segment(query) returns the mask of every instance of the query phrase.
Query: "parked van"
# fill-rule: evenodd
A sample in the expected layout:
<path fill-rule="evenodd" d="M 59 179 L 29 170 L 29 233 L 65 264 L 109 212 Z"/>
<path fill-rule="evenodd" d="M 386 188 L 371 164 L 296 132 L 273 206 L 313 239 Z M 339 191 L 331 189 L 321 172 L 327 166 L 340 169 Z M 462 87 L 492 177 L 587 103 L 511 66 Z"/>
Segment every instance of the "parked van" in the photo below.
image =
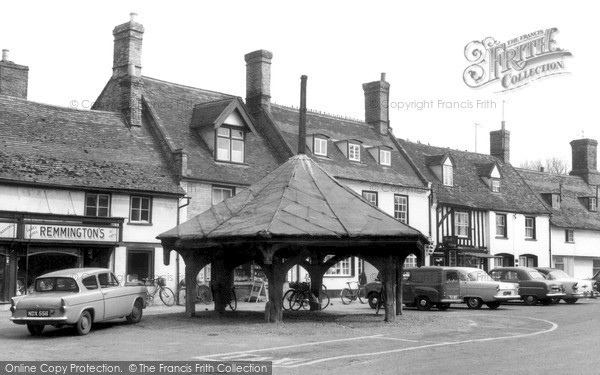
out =
<path fill-rule="evenodd" d="M 491 309 L 498 308 L 502 301 L 520 299 L 517 287 L 510 283 L 503 283 L 492 280 L 486 272 L 478 268 L 460 267 L 447 267 L 429 266 L 431 267 L 409 268 L 404 269 L 402 286 L 403 294 L 403 303 L 408 307 L 416 307 L 422 310 L 429 310 L 433 305 L 441 310 L 447 310 L 452 303 L 467 303 L 468 308 L 479 309 L 484 303 Z M 381 283 L 371 283 L 366 285 L 366 291 L 371 308 L 376 308 L 381 290 Z"/>

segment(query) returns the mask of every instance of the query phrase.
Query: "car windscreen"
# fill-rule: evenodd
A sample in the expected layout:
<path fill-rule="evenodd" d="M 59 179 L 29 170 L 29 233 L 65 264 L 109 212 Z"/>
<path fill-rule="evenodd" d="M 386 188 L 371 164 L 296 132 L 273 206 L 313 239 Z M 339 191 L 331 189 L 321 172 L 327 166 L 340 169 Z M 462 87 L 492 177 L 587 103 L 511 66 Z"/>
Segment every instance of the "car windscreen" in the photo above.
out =
<path fill-rule="evenodd" d="M 541 280 L 545 280 L 545 277 L 538 271 L 529 271 L 528 273 L 532 279 L 536 280 L 537 279 Z"/>
<path fill-rule="evenodd" d="M 75 293 L 79 291 L 76 281 L 72 278 L 66 277 L 49 277 L 45 278 L 40 278 L 36 279 L 35 286 L 35 290 L 38 292 L 73 292 Z"/>
<path fill-rule="evenodd" d="M 554 280 L 561 279 L 571 279 L 571 278 L 567 273 L 562 270 L 555 270 L 548 273 L 548 279 Z"/>

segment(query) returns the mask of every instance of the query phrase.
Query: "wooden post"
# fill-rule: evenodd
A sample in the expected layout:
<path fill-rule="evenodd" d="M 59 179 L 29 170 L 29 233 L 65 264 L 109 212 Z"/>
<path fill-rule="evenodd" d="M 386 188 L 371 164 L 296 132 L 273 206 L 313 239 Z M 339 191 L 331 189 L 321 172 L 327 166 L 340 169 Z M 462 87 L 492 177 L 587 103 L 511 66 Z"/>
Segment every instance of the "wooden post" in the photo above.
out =
<path fill-rule="evenodd" d="M 185 272 L 186 294 L 186 316 L 191 317 L 195 317 L 195 306 L 197 290 L 197 283 L 196 279 L 197 275 L 204 266 L 209 263 L 209 259 L 201 253 L 197 253 L 192 250 L 188 250 L 179 252 L 185 263 Z"/>
<path fill-rule="evenodd" d="M 396 297 L 395 295 L 396 301 L 396 315 L 402 315 L 403 293 L 402 287 L 403 275 L 403 264 L 405 258 L 398 256 L 396 266 Z"/>
<path fill-rule="evenodd" d="M 383 268 L 383 275 L 385 287 L 385 317 L 384 321 L 389 322 L 394 322 L 396 314 L 395 304 L 396 295 L 395 291 L 396 279 L 396 265 L 394 256 L 391 255 L 386 257 L 386 261 Z"/>
<path fill-rule="evenodd" d="M 229 301 L 230 291 L 232 287 L 233 275 L 232 269 L 228 267 L 226 261 L 225 261 L 223 252 L 220 252 L 220 256 L 217 256 L 212 263 L 211 268 L 211 290 L 213 294 L 213 300 L 215 305 L 214 310 L 220 314 L 224 313 Z"/>
<path fill-rule="evenodd" d="M 282 261 L 279 257 L 273 255 L 271 264 L 266 264 L 264 269 L 268 279 L 268 294 L 269 300 L 266 304 L 265 309 L 265 320 L 270 323 L 279 323 L 283 322 L 283 286 L 287 270 Z"/>

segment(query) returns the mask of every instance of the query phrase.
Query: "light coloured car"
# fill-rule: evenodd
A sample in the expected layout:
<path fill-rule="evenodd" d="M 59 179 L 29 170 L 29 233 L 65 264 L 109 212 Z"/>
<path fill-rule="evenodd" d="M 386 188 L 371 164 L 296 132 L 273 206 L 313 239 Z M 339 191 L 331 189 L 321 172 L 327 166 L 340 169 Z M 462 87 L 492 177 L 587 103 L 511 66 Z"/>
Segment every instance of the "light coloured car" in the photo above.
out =
<path fill-rule="evenodd" d="M 565 285 L 565 297 L 563 299 L 566 303 L 571 304 L 576 303 L 579 298 L 596 297 L 596 293 L 594 291 L 594 282 L 590 280 L 577 279 L 567 274 L 564 270 L 545 267 L 537 267 L 536 269 L 548 279 L 560 282 Z M 558 303 L 560 299 L 555 299 L 554 302 Z"/>
<path fill-rule="evenodd" d="M 491 309 L 495 309 L 499 307 L 501 302 L 522 299 L 518 292 L 518 287 L 511 283 L 495 281 L 483 270 L 478 268 L 464 267 L 448 267 L 448 270 L 455 270 L 458 274 L 460 286 L 459 298 L 466 303 L 469 308 L 474 309 L 480 309 L 483 303 Z"/>
<path fill-rule="evenodd" d="M 41 334 L 47 324 L 59 328 L 66 325 L 70 325 L 75 327 L 79 336 L 89 333 L 93 323 L 114 319 L 125 318 L 130 323 L 137 323 L 142 319 L 143 310 L 146 306 L 148 292 L 145 286 L 121 286 L 117 278 L 110 270 L 101 268 L 77 268 L 58 271 L 45 274 L 35 279 L 32 293 L 12 299 L 11 310 L 12 314 L 11 321 L 16 324 L 27 325 L 28 331 L 35 336 Z"/>

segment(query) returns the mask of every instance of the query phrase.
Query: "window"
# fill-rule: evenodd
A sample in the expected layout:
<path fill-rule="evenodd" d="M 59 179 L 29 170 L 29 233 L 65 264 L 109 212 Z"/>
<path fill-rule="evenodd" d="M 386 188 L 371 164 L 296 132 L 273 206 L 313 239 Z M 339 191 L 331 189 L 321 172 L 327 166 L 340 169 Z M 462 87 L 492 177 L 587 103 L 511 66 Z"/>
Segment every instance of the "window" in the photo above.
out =
<path fill-rule="evenodd" d="M 215 205 L 235 195 L 235 190 L 234 188 L 222 187 L 213 187 L 212 194 L 212 204 Z"/>
<path fill-rule="evenodd" d="M 559 194 L 552 194 L 551 197 L 551 204 L 552 208 L 560 209 L 560 206 L 561 198 Z"/>
<path fill-rule="evenodd" d="M 136 282 L 148 278 L 152 278 L 154 273 L 154 255 L 153 250 L 144 250 L 140 249 L 130 250 L 128 248 L 126 258 L 126 266 L 127 280 L 130 282 Z"/>
<path fill-rule="evenodd" d="M 538 266 L 537 261 L 537 256 L 529 255 L 519 256 L 519 265 L 523 267 L 530 267 L 530 268 Z"/>
<path fill-rule="evenodd" d="M 492 192 L 499 193 L 500 191 L 500 180 L 498 179 L 492 179 L 491 182 Z"/>
<path fill-rule="evenodd" d="M 593 271 L 592 275 L 596 275 L 600 270 L 600 259 L 593 259 Z"/>
<path fill-rule="evenodd" d="M 86 193 L 85 202 L 85 216 L 108 217 L 109 215 L 110 199 L 110 195 L 106 194 L 100 194 Z"/>
<path fill-rule="evenodd" d="M 102 274 L 98 274 L 98 278 L 100 285 L 101 288 L 115 287 L 119 287 L 119 283 L 115 276 L 111 273 L 100 273 Z"/>
<path fill-rule="evenodd" d="M 446 159 L 444 163 L 442 173 L 444 186 L 453 186 L 453 167 L 452 163 L 450 159 Z"/>
<path fill-rule="evenodd" d="M 568 243 L 574 243 L 574 230 L 570 230 L 568 229 L 566 230 L 565 231 L 565 241 Z"/>
<path fill-rule="evenodd" d="M 415 267 L 417 266 L 416 261 L 416 256 L 412 254 L 411 254 L 407 256 L 404 262 L 403 267 Z"/>
<path fill-rule="evenodd" d="M 244 163 L 244 131 L 239 129 L 234 128 L 220 127 L 217 132 L 217 160 L 228 161 L 238 163 Z"/>
<path fill-rule="evenodd" d="M 398 220 L 403 223 L 408 224 L 408 196 L 404 195 L 394 194 L 394 217 Z"/>
<path fill-rule="evenodd" d="M 349 257 L 337 263 L 328 270 L 325 275 L 332 276 L 352 276 L 352 263 L 351 265 L 352 258 Z M 334 256 L 328 256 L 325 260 L 329 259 Z"/>
<path fill-rule="evenodd" d="M 86 289 L 90 290 L 94 290 L 98 289 L 98 285 L 97 283 L 96 276 L 95 275 L 91 275 L 82 279 L 82 283 Z"/>
<path fill-rule="evenodd" d="M 507 236 L 506 218 L 507 218 L 505 214 L 496 214 L 496 237 L 501 237 L 506 238 Z"/>
<path fill-rule="evenodd" d="M 360 162 L 360 146 L 357 144 L 349 143 L 348 146 L 348 156 L 349 160 L 354 161 Z"/>
<path fill-rule="evenodd" d="M 564 257 L 560 256 L 554 256 L 554 259 L 555 263 L 554 268 L 562 270 L 565 270 Z"/>
<path fill-rule="evenodd" d="M 594 197 L 589 197 L 588 200 L 588 210 L 592 212 L 595 212 L 597 209 L 597 199 Z"/>
<path fill-rule="evenodd" d="M 535 239 L 536 235 L 535 230 L 535 217 L 525 217 L 525 238 L 528 239 Z"/>
<path fill-rule="evenodd" d="M 314 140 L 314 147 L 313 147 L 315 156 L 316 155 L 327 156 L 327 140 L 322 138 L 315 137 Z"/>
<path fill-rule="evenodd" d="M 388 150 L 380 150 L 379 153 L 379 160 L 381 165 L 391 166 L 391 152 Z"/>
<path fill-rule="evenodd" d="M 145 197 L 131 196 L 131 203 L 130 222 L 137 223 L 151 223 L 151 198 Z"/>
<path fill-rule="evenodd" d="M 376 206 L 378 205 L 378 196 L 377 192 L 367 191 L 362 191 L 362 196 L 373 205 Z"/>
<path fill-rule="evenodd" d="M 461 237 L 468 237 L 469 235 L 469 216 L 467 212 L 458 211 L 456 212 L 455 213 L 455 232 L 456 236 Z"/>

